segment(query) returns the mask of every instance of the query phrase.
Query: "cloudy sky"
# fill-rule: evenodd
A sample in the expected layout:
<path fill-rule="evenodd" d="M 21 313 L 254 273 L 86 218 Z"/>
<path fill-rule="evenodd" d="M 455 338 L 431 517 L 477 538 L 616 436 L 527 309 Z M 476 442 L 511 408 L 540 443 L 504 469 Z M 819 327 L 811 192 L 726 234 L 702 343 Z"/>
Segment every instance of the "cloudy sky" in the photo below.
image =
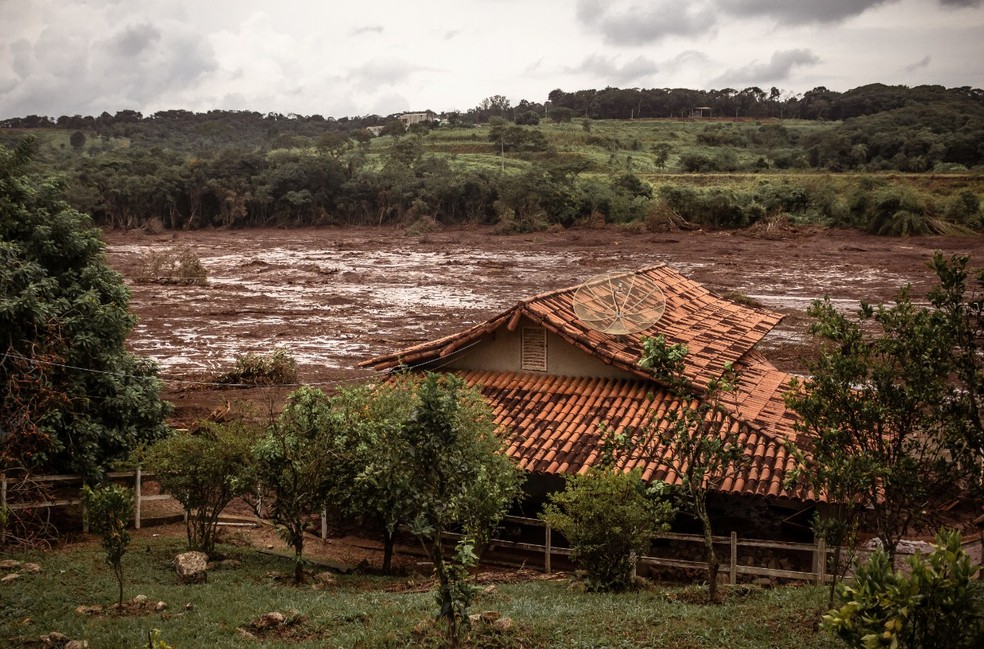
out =
<path fill-rule="evenodd" d="M 53 116 L 136 110 L 146 113 L 175 108 L 191 110 L 228 109 L 333 116 L 387 114 L 408 110 L 468 110 L 490 95 L 503 94 L 515 105 L 522 99 L 543 102 L 550 91 L 606 87 L 772 88 L 796 94 L 821 85 L 841 92 L 870 82 L 984 87 L 984 0 L 377 0 L 373 2 L 217 0 L 0 0 L 0 118 L 38 114 Z"/>

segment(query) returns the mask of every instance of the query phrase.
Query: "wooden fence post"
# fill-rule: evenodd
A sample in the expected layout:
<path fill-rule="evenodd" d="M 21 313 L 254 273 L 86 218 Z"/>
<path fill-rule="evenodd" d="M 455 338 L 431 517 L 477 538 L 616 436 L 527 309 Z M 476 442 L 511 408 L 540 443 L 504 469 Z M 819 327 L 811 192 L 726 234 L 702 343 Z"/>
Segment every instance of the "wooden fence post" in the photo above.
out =
<path fill-rule="evenodd" d="M 327 539 L 328 530 L 327 529 L 327 509 L 323 508 L 320 514 L 321 522 L 321 539 L 323 540 Z"/>
<path fill-rule="evenodd" d="M 735 531 L 732 531 L 730 537 L 730 569 L 729 582 L 732 586 L 736 584 L 737 576 L 737 535 Z"/>
<path fill-rule="evenodd" d="M 141 508 L 142 480 L 141 467 L 137 466 L 135 470 L 134 498 L 135 504 L 135 520 L 134 518 L 135 529 L 139 530 L 141 527 Z"/>
<path fill-rule="evenodd" d="M 552 530 L 550 525 L 548 522 L 545 526 L 545 560 L 544 565 L 546 574 L 551 574 L 552 535 Z"/>
<path fill-rule="evenodd" d="M 815 554 L 815 561 L 816 583 L 821 584 L 825 583 L 827 558 L 827 552 L 825 539 L 821 538 L 818 539 Z"/>

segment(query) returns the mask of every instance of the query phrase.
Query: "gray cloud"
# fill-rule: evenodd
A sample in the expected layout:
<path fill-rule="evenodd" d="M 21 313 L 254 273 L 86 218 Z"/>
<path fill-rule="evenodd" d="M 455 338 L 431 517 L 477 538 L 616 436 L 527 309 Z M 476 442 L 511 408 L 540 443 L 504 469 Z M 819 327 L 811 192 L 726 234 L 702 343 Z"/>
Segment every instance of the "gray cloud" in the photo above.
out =
<path fill-rule="evenodd" d="M 382 34 L 384 31 L 384 27 L 377 25 L 373 25 L 369 26 L 361 27 L 356 29 L 351 32 L 352 35 L 373 34 Z"/>
<path fill-rule="evenodd" d="M 927 55 L 920 60 L 904 67 L 904 71 L 908 72 L 912 72 L 916 70 L 921 68 L 928 67 L 932 60 L 931 56 Z"/>
<path fill-rule="evenodd" d="M 939 0 L 940 4 L 944 6 L 957 7 L 979 7 L 984 5 L 984 0 Z"/>
<path fill-rule="evenodd" d="M 756 61 L 740 68 L 732 68 L 712 81 L 716 84 L 757 83 L 774 83 L 788 79 L 794 67 L 814 65 L 820 62 L 820 58 L 810 50 L 804 49 L 776 51 L 767 63 L 761 63 Z"/>
<path fill-rule="evenodd" d="M 609 57 L 595 54 L 588 57 L 576 68 L 571 71 L 588 73 L 597 78 L 602 80 L 607 84 L 623 85 L 642 81 L 658 72 L 658 67 L 654 62 L 644 57 L 639 56 L 623 64 L 619 64 L 614 57 Z"/>
<path fill-rule="evenodd" d="M 655 43 L 671 36 L 694 36 L 704 34 L 713 28 L 716 22 L 715 14 L 705 6 L 669 0 L 639 5 L 630 5 L 620 10 L 601 0 L 578 0 L 577 19 L 586 28 L 601 33 L 606 42 L 615 45 L 638 45 Z"/>
<path fill-rule="evenodd" d="M 815 23 L 838 23 L 861 14 L 872 8 L 899 0 L 718 0 L 719 6 L 731 15 L 739 17 L 765 17 L 773 19 L 784 25 L 791 25 Z M 944 1 L 959 2 L 962 0 L 941 0 Z"/>
<path fill-rule="evenodd" d="M 111 38 L 109 43 L 115 54 L 125 57 L 135 56 L 160 41 L 162 33 L 155 27 L 146 23 L 126 27 Z"/>

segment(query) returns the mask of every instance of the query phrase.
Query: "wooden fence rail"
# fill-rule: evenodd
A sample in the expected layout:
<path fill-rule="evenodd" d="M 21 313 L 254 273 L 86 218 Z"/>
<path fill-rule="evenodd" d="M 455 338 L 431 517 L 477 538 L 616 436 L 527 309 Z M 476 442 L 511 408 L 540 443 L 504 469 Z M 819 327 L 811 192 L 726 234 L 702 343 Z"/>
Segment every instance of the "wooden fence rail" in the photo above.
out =
<path fill-rule="evenodd" d="M 74 497 L 25 502 L 8 502 L 8 496 L 11 486 L 25 480 L 33 484 L 59 484 L 70 485 L 77 482 L 81 493 L 81 486 L 86 483 L 82 475 L 53 475 L 31 476 L 22 480 L 13 479 L 5 474 L 0 474 L 0 508 L 15 511 L 26 509 L 52 508 L 78 506 L 82 504 L 80 494 Z M 154 473 L 145 473 L 138 467 L 132 471 L 107 472 L 106 477 L 112 480 L 122 480 L 128 483 L 132 481 L 134 498 L 134 514 L 133 519 L 135 528 L 140 530 L 142 519 L 142 504 L 150 501 L 171 500 L 172 496 L 165 494 L 146 495 L 142 494 L 144 478 L 153 478 Z M 0 542 L 5 540 L 0 537 Z"/>
<path fill-rule="evenodd" d="M 721 574 L 727 574 L 731 584 L 736 584 L 738 575 L 744 575 L 790 579 L 820 583 L 831 580 L 826 571 L 826 557 L 832 554 L 822 539 L 813 544 L 738 538 L 735 532 L 728 536 L 714 536 L 714 544 L 727 545 L 729 549 L 728 560 L 722 562 Z M 738 564 L 738 548 L 760 548 L 809 553 L 813 555 L 811 571 L 788 570 Z M 544 553 L 544 571 L 551 572 L 551 556 L 570 556 L 571 549 L 553 546 L 551 527 L 542 520 L 522 517 L 506 516 L 503 522 L 544 528 L 545 540 L 543 544 L 520 542 L 496 538 L 490 542 L 497 547 Z M 638 559 L 639 564 L 660 567 L 707 570 L 707 562 L 662 557 L 644 556 Z M 703 544 L 705 539 L 700 534 L 659 533 L 655 538 L 684 542 Z"/>

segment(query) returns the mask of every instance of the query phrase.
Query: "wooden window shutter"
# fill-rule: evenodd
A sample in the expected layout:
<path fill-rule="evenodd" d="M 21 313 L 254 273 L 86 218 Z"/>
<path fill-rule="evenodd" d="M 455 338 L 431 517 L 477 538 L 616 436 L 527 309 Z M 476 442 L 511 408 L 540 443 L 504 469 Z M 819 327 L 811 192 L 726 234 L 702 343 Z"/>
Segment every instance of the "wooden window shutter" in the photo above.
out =
<path fill-rule="evenodd" d="M 547 344 L 546 329 L 537 327 L 523 327 L 522 332 L 521 361 L 521 368 L 525 371 L 532 371 L 547 372 Z"/>

